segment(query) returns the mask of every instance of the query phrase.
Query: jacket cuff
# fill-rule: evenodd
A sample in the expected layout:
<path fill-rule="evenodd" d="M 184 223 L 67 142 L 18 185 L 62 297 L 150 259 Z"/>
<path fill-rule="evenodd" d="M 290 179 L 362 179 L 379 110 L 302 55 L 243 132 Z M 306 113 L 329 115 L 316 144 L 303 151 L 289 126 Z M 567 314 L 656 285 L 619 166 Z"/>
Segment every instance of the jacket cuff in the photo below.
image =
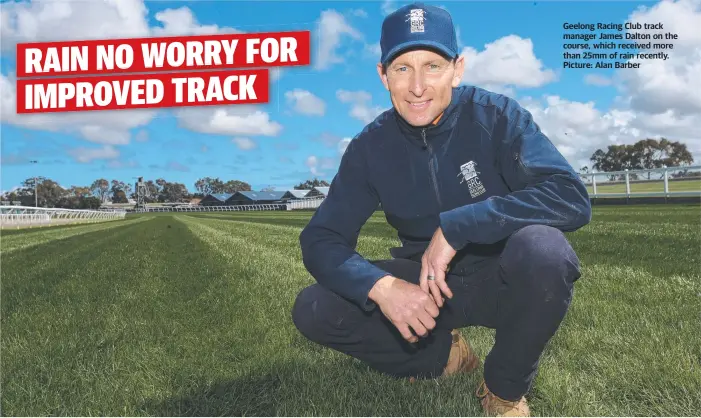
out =
<path fill-rule="evenodd" d="M 469 232 L 470 226 L 474 224 L 474 208 L 470 205 L 466 205 L 444 212 L 440 213 L 440 226 L 445 237 L 450 246 L 456 251 L 460 250 L 469 243 Z"/>
<path fill-rule="evenodd" d="M 342 296 L 354 302 L 365 311 L 371 311 L 377 306 L 368 296 L 370 291 L 378 280 L 391 274 L 376 266 L 357 254 L 353 254 L 346 262 L 339 266 L 337 273 L 339 277 L 352 277 L 352 279 L 342 282 L 337 282 L 338 293 Z"/>

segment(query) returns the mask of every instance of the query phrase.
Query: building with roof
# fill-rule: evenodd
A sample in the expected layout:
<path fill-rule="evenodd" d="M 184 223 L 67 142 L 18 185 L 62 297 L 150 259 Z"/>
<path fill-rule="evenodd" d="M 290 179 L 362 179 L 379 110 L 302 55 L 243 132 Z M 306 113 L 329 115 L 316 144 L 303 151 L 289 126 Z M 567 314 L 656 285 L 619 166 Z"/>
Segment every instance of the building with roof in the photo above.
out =
<path fill-rule="evenodd" d="M 325 198 L 328 194 L 330 187 L 314 187 L 306 196 L 307 198 L 318 197 L 323 197 Z"/>
<path fill-rule="evenodd" d="M 311 191 L 311 189 L 303 190 L 298 190 L 294 189 L 296 190 L 290 190 L 286 191 L 282 197 L 283 202 L 284 201 L 301 199 L 305 199 L 307 196 Z"/>
<path fill-rule="evenodd" d="M 199 203 L 199 205 L 206 206 L 221 206 L 227 204 L 227 200 L 234 195 L 227 193 L 220 193 L 218 194 L 210 194 L 204 197 Z"/>
<path fill-rule="evenodd" d="M 239 191 L 227 199 L 226 204 L 229 205 L 242 205 L 265 204 L 283 203 L 282 198 L 286 192 L 280 191 Z"/>

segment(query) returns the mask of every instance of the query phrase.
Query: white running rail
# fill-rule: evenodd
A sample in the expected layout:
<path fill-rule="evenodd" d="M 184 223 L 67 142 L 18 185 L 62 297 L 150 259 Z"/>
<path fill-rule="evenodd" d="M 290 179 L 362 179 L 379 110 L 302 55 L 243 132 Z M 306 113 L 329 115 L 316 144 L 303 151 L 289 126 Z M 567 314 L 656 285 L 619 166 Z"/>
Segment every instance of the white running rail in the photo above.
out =
<path fill-rule="evenodd" d="M 285 211 L 301 209 L 313 209 L 318 208 L 325 198 L 312 198 L 308 199 L 292 200 L 285 202 L 269 204 L 237 205 L 224 206 L 222 205 L 203 206 L 197 205 L 187 205 L 171 207 L 169 206 L 151 206 L 147 205 L 145 208 L 130 210 L 130 212 L 135 212 L 139 213 L 148 212 L 218 212 L 241 211 Z"/>
<path fill-rule="evenodd" d="M 31 226 L 40 226 L 75 223 L 92 222 L 99 222 L 113 220 L 124 219 L 127 211 L 105 211 L 74 209 L 50 208 L 41 208 L 25 206 L 0 206 L 0 225 L 4 228 L 10 227 Z"/>
<path fill-rule="evenodd" d="M 314 209 L 318 208 L 321 204 L 325 198 L 314 198 L 297 200 L 289 201 L 287 204 L 287 210 L 306 209 Z"/>

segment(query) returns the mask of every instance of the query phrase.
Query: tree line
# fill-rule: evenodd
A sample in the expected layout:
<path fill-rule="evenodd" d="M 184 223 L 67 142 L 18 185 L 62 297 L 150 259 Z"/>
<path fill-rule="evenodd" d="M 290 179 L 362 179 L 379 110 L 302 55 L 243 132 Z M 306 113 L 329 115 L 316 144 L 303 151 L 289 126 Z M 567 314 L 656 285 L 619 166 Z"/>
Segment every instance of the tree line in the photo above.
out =
<path fill-rule="evenodd" d="M 136 180 L 132 183 L 115 179 L 111 180 L 100 178 L 85 186 L 72 186 L 68 188 L 64 188 L 55 181 L 46 177 L 36 177 L 32 177 L 23 181 L 20 187 L 10 192 L 5 192 L 0 199 L 4 202 L 17 202 L 24 206 L 35 206 L 35 185 L 36 187 L 36 204 L 40 207 L 76 209 L 96 209 L 106 203 L 125 204 L 136 200 Z M 205 177 L 197 180 L 194 185 L 195 191 L 191 193 L 183 183 L 170 182 L 162 178 L 144 181 L 146 203 L 185 203 L 197 198 L 202 198 L 208 194 L 227 193 L 233 194 L 239 191 L 252 191 L 251 184 L 240 180 L 229 180 L 225 181 L 218 178 Z M 314 178 L 296 185 L 294 189 L 308 189 L 330 185 L 327 181 Z"/>
<path fill-rule="evenodd" d="M 687 148 L 686 144 L 676 141 L 671 141 L 665 138 L 658 140 L 648 138 L 629 145 L 609 145 L 606 151 L 598 148 L 590 158 L 593 172 L 608 172 L 630 170 L 678 167 L 685 165 L 691 165 L 694 161 L 693 157 Z M 671 173 L 672 178 L 699 176 L 698 172 L 689 173 L 686 169 Z M 611 181 L 624 179 L 626 175 L 608 175 Z M 656 174 L 648 172 L 644 175 L 649 181 Z M 580 169 L 584 174 L 590 172 L 589 166 L 585 166 Z M 629 178 L 634 180 L 639 178 L 638 174 L 630 173 Z M 659 173 L 659 178 L 663 177 L 663 173 Z"/>

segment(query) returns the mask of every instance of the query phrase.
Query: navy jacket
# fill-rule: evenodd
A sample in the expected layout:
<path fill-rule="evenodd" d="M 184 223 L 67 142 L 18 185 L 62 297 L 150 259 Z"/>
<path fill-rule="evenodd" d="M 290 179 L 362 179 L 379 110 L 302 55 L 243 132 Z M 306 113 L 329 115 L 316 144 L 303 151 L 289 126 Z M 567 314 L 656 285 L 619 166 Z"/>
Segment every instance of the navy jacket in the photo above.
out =
<path fill-rule="evenodd" d="M 437 124 L 420 128 L 412 127 L 392 108 L 379 116 L 349 142 L 327 196 L 299 236 L 304 265 L 320 284 L 369 311 L 375 306 L 367 296 L 376 281 L 389 274 L 362 257 L 355 250 L 360 229 L 380 204 L 390 225 L 396 229 L 402 246 L 390 250 L 392 257 L 419 260 L 437 228 L 441 227 L 448 242 L 457 252 L 451 264 L 451 273 L 460 274 L 478 266 L 481 261 L 500 252 L 509 236 L 518 229 L 528 225 L 548 225 L 564 231 L 573 231 L 587 224 L 591 218 L 590 200 L 585 186 L 571 166 L 534 122 L 530 113 L 512 99 L 471 86 L 462 86 L 454 89 L 451 103 Z"/>

